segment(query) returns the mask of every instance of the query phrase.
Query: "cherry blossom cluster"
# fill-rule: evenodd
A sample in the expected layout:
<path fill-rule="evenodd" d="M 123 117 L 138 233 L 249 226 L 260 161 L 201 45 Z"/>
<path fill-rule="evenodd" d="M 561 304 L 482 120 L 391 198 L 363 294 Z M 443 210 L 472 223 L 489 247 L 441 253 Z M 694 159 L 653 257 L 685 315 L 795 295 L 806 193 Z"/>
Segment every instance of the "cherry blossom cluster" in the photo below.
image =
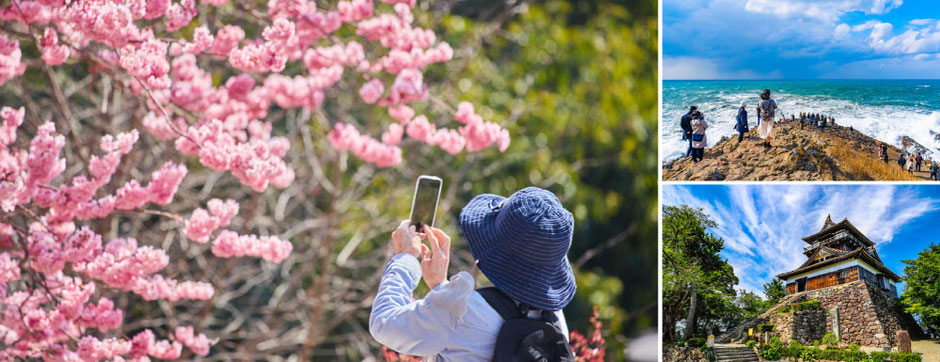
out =
<path fill-rule="evenodd" d="M 173 39 L 165 36 L 194 22 L 202 23 L 199 6 L 192 0 L 124 0 L 52 1 L 19 1 L 0 10 L 0 19 L 28 25 L 37 38 L 42 60 L 49 65 L 61 65 L 71 57 L 91 60 L 90 68 L 126 74 L 129 87 L 137 94 L 148 94 L 151 113 L 145 119 L 145 128 L 160 140 L 175 141 L 178 149 L 186 155 L 199 154 L 199 161 L 217 171 L 229 171 L 251 188 L 262 191 L 269 185 L 285 187 L 294 174 L 269 143 L 282 141 L 270 136 L 246 137 L 250 122 L 263 120 L 272 104 L 282 108 L 319 109 L 328 91 L 350 71 L 363 81 L 359 93 L 363 102 L 390 109 L 428 99 L 428 90 L 422 79 L 422 70 L 431 64 L 449 61 L 455 53 L 448 43 L 439 40 L 432 30 L 415 26 L 412 11 L 416 1 L 386 0 L 392 11 L 383 11 L 371 0 L 338 1 L 334 10 L 320 8 L 311 0 L 268 0 L 266 13 L 268 22 L 256 39 L 249 38 L 242 26 L 234 24 L 204 24 L 195 28 L 190 39 Z M 482 122 L 478 116 L 468 117 L 459 109 L 453 119 L 465 124 L 460 130 L 435 129 L 435 125 L 419 122 L 407 136 L 434 145 L 451 154 L 479 151 L 496 142 L 502 152 L 509 144 L 509 133 L 494 122 Z M 401 162 L 398 127 L 387 127 L 388 137 L 361 136 L 366 149 L 338 147 L 380 167 L 394 166 Z M 0 36 L 0 84 L 22 73 L 24 68 L 18 40 Z M 213 86 L 211 75 L 200 67 L 222 59 L 233 69 L 244 73 L 230 75 L 222 85 Z M 356 39 L 340 39 L 335 34 L 346 25 L 353 28 Z M 226 0 L 202 1 L 205 7 L 221 6 Z M 255 158 L 260 153 L 265 160 L 256 164 L 243 160 Z M 224 132 L 209 138 L 199 136 L 220 129 Z M 338 129 L 354 126 L 337 122 Z M 413 116 L 399 122 L 406 126 Z M 280 179 L 278 183 L 262 181 Z M 294 61 L 302 67 L 291 67 Z"/>
<path fill-rule="evenodd" d="M 576 361 L 591 362 L 600 362 L 605 361 L 606 350 L 604 346 L 606 342 L 602 335 L 603 328 L 603 324 L 600 320 L 600 315 L 597 307 L 595 304 L 590 320 L 593 330 L 589 338 L 577 331 L 571 331 L 569 338 L 570 344 Z"/>
<path fill-rule="evenodd" d="M 120 237 L 106 238 L 92 227 L 96 221 L 117 214 L 148 214 L 175 219 L 193 248 L 210 251 L 217 258 L 252 257 L 279 264 L 291 254 L 292 244 L 275 236 L 243 235 L 227 229 L 238 216 L 239 203 L 232 199 L 215 199 L 183 216 L 159 210 L 172 202 L 189 171 L 186 164 L 229 174 L 255 192 L 288 187 L 296 177 L 287 157 L 292 146 L 281 126 L 268 113 L 291 108 L 319 113 L 331 92 L 382 110 L 388 120 L 334 120 L 325 138 L 337 152 L 347 152 L 377 167 L 394 167 L 402 162 L 402 147 L 411 143 L 436 146 L 450 154 L 481 151 L 495 144 L 502 153 L 510 143 L 509 132 L 497 123 L 486 121 L 466 101 L 444 116 L 417 114 L 414 105 L 433 99 L 423 77 L 424 68 L 453 59 L 455 51 L 432 31 L 413 24 L 415 0 L 343 0 L 321 9 L 313 0 L 269 0 L 264 4 L 230 4 L 225 0 L 18 0 L 0 4 L 0 87 L 22 75 L 30 66 L 65 75 L 90 73 L 110 77 L 124 94 L 137 98 L 141 111 L 130 124 L 140 128 L 101 137 L 96 145 L 74 144 L 88 138 L 56 130 L 74 120 L 26 123 L 26 108 L 0 107 L 0 339 L 0 360 L 23 358 L 73 360 L 180 358 L 184 348 L 199 355 L 209 354 L 213 341 L 192 327 L 181 326 L 170 332 L 145 329 L 131 336 L 117 335 L 126 315 L 107 297 L 127 293 L 146 301 L 210 300 L 217 288 L 206 282 L 168 278 L 169 254 L 148 240 Z M 134 168 L 131 153 L 142 136 L 168 144 L 186 161 L 169 161 L 149 171 L 117 172 Z M 258 20 L 256 26 L 220 23 L 216 12 L 244 12 L 237 18 Z M 80 164 L 67 169 L 65 155 L 75 155 Z M 38 59 L 23 59 L 26 49 L 35 49 Z M 348 96 L 340 87 L 359 89 Z"/>
<path fill-rule="evenodd" d="M 116 188 L 114 193 L 95 198 L 111 181 L 123 157 L 131 152 L 140 135 L 134 130 L 114 136 L 106 135 L 98 142 L 103 154 L 91 156 L 87 165 L 88 175 L 79 175 L 59 184 L 67 164 L 61 154 L 66 144 L 64 136 L 57 134 L 54 123 L 47 122 L 39 126 L 25 148 L 16 148 L 18 128 L 24 123 L 25 110 L 2 107 L 0 111 L 0 206 L 4 213 L 0 224 L 0 343 L 6 347 L 0 352 L 0 359 L 25 358 L 100 360 L 130 357 L 178 358 L 184 345 L 196 354 L 207 355 L 211 344 L 204 334 L 195 334 L 192 328 L 177 329 L 170 340 L 155 341 L 153 331 L 147 330 L 132 338 L 97 338 L 93 330 L 104 332 L 116 329 L 123 324 L 123 314 L 108 297 L 93 298 L 99 285 L 104 285 L 108 290 L 130 292 L 145 300 L 209 300 L 216 291 L 211 284 L 197 281 L 181 281 L 158 274 L 169 264 L 170 257 L 163 249 L 141 244 L 133 238 L 116 238 L 104 243 L 102 235 L 76 223 L 107 216 L 114 212 L 140 210 L 148 204 L 165 205 L 171 202 L 187 172 L 186 167 L 169 162 L 154 171 L 147 185 L 133 179 Z M 291 251 L 291 243 L 273 237 L 241 236 L 229 230 L 222 233 L 238 242 L 217 242 L 212 251 L 219 257 L 250 256 L 281 262 Z M 238 212 L 238 204 L 233 200 L 212 199 L 208 203 L 208 211 L 198 208 L 183 225 L 187 236 L 204 243 L 215 229 L 228 225 Z"/>

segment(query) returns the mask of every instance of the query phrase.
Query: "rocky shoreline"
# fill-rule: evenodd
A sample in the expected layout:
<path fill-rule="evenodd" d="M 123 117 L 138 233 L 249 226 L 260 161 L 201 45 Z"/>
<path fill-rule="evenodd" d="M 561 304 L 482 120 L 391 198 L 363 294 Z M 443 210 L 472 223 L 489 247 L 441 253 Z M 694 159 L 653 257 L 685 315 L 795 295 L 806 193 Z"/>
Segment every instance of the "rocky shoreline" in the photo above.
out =
<path fill-rule="evenodd" d="M 824 132 L 806 125 L 801 129 L 798 122 L 779 122 L 775 125 L 770 148 L 765 148 L 756 134 L 756 128 L 739 143 L 736 137 L 725 137 L 705 150 L 705 158 L 696 164 L 686 157 L 663 163 L 663 179 L 667 181 L 904 181 L 927 180 L 930 162 L 925 161 L 921 172 L 912 174 L 902 170 L 896 161 L 902 150 L 888 144 L 889 162 L 885 163 L 878 159 L 878 150 L 883 141 L 872 138 L 848 127 L 828 126 Z M 908 150 L 916 150 L 919 145 L 901 140 Z"/>

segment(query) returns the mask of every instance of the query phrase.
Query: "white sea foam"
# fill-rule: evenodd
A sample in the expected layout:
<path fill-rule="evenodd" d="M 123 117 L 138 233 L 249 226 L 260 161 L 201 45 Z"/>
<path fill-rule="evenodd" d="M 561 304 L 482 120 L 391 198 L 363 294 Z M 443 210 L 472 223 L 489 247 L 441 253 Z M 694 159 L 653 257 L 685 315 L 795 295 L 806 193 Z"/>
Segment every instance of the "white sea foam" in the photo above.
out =
<path fill-rule="evenodd" d="M 940 143 L 937 139 L 937 135 L 940 130 L 940 112 L 916 109 L 910 107 L 861 105 L 851 101 L 835 99 L 820 95 L 798 96 L 781 92 L 774 95 L 778 105 L 776 119 L 785 114 L 789 120 L 790 115 L 802 112 L 823 114 L 834 117 L 837 125 L 852 126 L 855 130 L 898 147 L 902 147 L 901 140 L 904 135 L 929 149 L 927 156 L 933 159 L 940 159 Z M 758 99 L 751 94 L 735 94 L 719 93 L 712 102 L 703 102 L 696 105 L 705 115 L 710 127 L 707 132 L 711 147 L 724 136 L 738 136 L 734 128 L 737 111 L 743 101 L 747 103 L 749 125 L 752 130 L 756 129 L 757 120 L 755 108 Z M 660 146 L 663 150 L 664 159 L 668 161 L 681 157 L 688 147 L 687 141 L 682 141 L 679 119 L 688 109 L 664 109 L 664 119 L 661 125 L 661 138 Z"/>

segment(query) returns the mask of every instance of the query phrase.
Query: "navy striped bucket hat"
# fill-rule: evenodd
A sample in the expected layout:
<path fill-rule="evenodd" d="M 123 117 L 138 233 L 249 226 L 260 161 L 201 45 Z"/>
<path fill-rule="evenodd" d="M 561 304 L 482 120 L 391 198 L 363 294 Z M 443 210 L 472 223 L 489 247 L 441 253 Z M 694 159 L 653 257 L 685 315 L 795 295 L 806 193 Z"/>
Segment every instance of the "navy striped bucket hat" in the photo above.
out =
<path fill-rule="evenodd" d="M 565 209 L 553 193 L 533 186 L 518 191 L 508 198 L 491 194 L 485 194 L 474 197 L 461 212 L 459 223 L 479 268 L 498 289 L 515 300 L 540 310 L 553 311 L 560 310 L 572 300 L 576 290 L 575 280 L 567 256 L 572 240 L 574 223 L 572 214 Z"/>

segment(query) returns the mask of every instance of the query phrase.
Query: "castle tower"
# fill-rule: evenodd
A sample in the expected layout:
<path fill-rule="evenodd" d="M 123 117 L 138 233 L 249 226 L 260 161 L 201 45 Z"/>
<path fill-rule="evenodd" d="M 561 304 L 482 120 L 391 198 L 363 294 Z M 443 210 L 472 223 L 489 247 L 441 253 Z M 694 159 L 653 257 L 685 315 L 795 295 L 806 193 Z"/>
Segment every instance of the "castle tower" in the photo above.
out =
<path fill-rule="evenodd" d="M 858 230 L 846 218 L 835 224 L 828 215 L 820 232 L 802 238 L 807 244 L 802 253 L 807 256 L 807 261 L 796 269 L 777 275 L 786 285 L 787 294 L 791 294 L 844 284 L 859 280 L 863 280 L 875 287 L 893 296 L 897 296 L 896 284 L 901 278 L 883 264 L 874 247 L 874 243 Z"/>

